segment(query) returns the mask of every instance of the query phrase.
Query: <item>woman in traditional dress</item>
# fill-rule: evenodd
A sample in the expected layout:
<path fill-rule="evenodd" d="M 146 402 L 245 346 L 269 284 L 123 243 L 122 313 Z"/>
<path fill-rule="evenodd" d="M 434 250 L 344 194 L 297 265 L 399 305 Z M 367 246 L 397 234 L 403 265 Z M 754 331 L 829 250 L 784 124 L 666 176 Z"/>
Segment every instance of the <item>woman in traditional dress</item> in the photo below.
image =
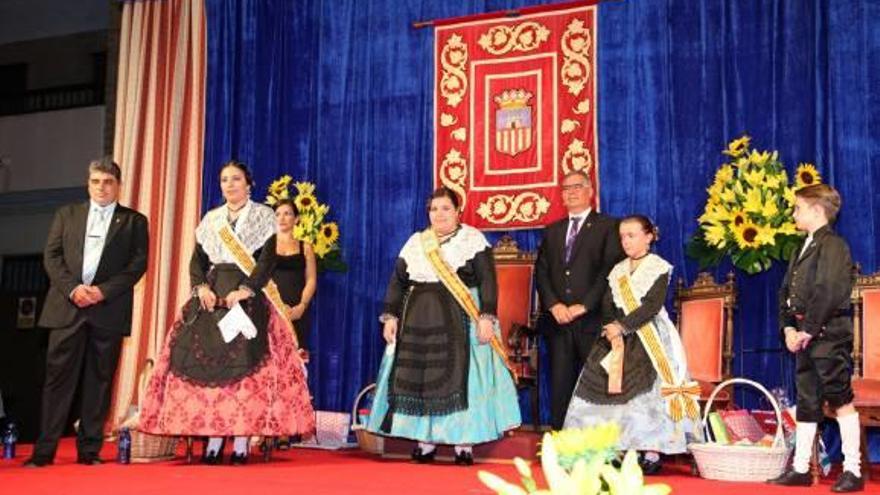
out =
<path fill-rule="evenodd" d="M 223 439 L 228 436 L 235 436 L 231 464 L 244 464 L 247 460 L 249 436 L 272 436 L 306 433 L 314 430 L 314 416 L 301 362 L 290 325 L 276 290 L 263 292 L 270 270 L 257 264 L 255 256 L 275 231 L 274 215 L 270 207 L 249 200 L 253 181 L 247 165 L 231 160 L 220 170 L 220 184 L 226 204 L 208 212 L 196 228 L 196 247 L 190 263 L 190 275 L 193 297 L 183 308 L 181 319 L 174 324 L 150 382 L 142 406 L 139 429 L 154 434 L 209 436 L 202 460 L 208 464 L 221 464 Z M 217 324 L 239 304 L 254 327 L 239 323 L 231 327 L 235 332 L 223 334 Z"/>
<path fill-rule="evenodd" d="M 517 427 L 521 421 L 514 382 L 505 364 L 497 335 L 497 283 L 491 247 L 480 231 L 459 222 L 460 210 L 458 196 L 446 187 L 433 192 L 428 205 L 430 228 L 412 235 L 401 250 L 384 298 L 383 335 L 388 344 L 378 375 L 376 393 L 367 426 L 367 430 L 380 434 L 411 439 L 419 442 L 411 455 L 414 462 L 433 462 L 438 443 L 455 445 L 455 464 L 473 465 L 472 445 L 497 439 L 507 430 Z"/>
<path fill-rule="evenodd" d="M 601 339 L 596 342 L 580 375 L 565 421 L 565 428 L 581 428 L 611 421 L 617 423 L 621 430 L 619 449 L 623 451 L 633 449 L 643 452 L 641 463 L 645 474 L 656 474 L 661 467 L 660 454 L 685 453 L 689 435 L 701 437 L 697 424 L 699 387 L 688 378 L 685 354 L 679 336 L 664 307 L 672 266 L 659 256 L 650 252 L 651 244 L 657 240 L 657 229 L 646 216 L 634 215 L 622 219 L 619 228 L 621 243 L 627 257 L 613 268 L 608 277 L 609 288 L 605 295 L 603 314 L 606 321 Z"/>

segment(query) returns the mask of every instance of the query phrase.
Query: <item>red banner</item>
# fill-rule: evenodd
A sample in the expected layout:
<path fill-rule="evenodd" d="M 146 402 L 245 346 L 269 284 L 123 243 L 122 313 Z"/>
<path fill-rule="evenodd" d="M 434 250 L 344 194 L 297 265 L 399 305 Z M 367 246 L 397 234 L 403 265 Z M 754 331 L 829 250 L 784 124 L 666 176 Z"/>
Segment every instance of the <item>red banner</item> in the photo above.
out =
<path fill-rule="evenodd" d="M 438 26 L 435 31 L 435 142 L 434 185 L 445 185 L 458 193 L 464 201 L 463 221 L 480 229 L 499 230 L 538 228 L 564 216 L 559 187 L 564 175 L 573 170 L 583 170 L 591 176 L 598 201 L 598 181 L 596 97 L 596 9 L 595 5 L 532 13 L 513 18 L 482 19 Z"/>

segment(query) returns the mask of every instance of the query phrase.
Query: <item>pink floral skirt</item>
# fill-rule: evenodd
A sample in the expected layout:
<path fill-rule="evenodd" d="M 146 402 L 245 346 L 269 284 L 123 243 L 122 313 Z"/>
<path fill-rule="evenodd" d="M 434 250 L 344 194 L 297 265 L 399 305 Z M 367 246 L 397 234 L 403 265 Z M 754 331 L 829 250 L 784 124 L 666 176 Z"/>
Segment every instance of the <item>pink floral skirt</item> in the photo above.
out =
<path fill-rule="evenodd" d="M 175 332 L 181 331 L 182 325 L 176 323 L 167 339 L 142 400 L 138 430 L 163 435 L 228 436 L 246 436 L 308 435 L 315 431 L 315 416 L 311 402 L 302 362 L 289 331 L 272 309 L 268 327 L 269 355 L 259 369 L 238 381 L 222 387 L 208 387 L 196 384 L 176 375 L 170 368 L 171 343 Z"/>

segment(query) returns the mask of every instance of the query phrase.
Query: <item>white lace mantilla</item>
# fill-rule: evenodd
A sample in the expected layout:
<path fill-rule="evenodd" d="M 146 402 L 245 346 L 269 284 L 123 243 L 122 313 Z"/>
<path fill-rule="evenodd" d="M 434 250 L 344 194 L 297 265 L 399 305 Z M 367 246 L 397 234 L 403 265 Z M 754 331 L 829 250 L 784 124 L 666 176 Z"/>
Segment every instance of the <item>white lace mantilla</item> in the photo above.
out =
<path fill-rule="evenodd" d="M 256 250 L 262 247 L 266 241 L 275 231 L 275 218 L 273 210 L 269 207 L 249 200 L 247 204 L 241 211 L 235 225 L 234 231 L 249 253 L 253 254 Z M 203 218 L 196 229 L 196 240 L 208 256 L 212 264 L 225 263 L 235 263 L 235 259 L 225 248 L 217 233 L 221 226 L 228 223 L 227 217 L 228 211 L 225 205 L 209 211 Z"/>
<path fill-rule="evenodd" d="M 622 309 L 627 308 L 619 291 L 618 279 L 626 275 L 630 280 L 630 285 L 634 296 L 640 301 L 648 292 L 659 277 L 665 274 L 669 274 L 671 280 L 672 265 L 656 254 L 648 254 L 639 264 L 634 273 L 630 274 L 631 260 L 627 258 L 618 263 L 609 274 L 608 279 L 615 305 Z"/>
<path fill-rule="evenodd" d="M 462 224 L 458 233 L 440 247 L 441 256 L 454 272 L 463 266 L 478 253 L 491 246 L 481 231 L 468 225 Z M 420 238 L 421 232 L 417 232 L 410 237 L 401 250 L 399 257 L 406 261 L 408 274 L 411 281 L 420 282 L 439 282 L 439 278 L 435 273 L 430 262 L 424 254 Z"/>

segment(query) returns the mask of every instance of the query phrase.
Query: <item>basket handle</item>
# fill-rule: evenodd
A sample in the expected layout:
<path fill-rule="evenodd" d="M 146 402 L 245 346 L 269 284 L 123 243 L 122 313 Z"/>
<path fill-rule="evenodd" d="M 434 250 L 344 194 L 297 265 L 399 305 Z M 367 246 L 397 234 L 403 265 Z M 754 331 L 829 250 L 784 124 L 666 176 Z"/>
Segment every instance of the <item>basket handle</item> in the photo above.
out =
<path fill-rule="evenodd" d="M 351 418 L 351 427 L 353 428 L 358 425 L 357 421 L 358 415 L 357 413 L 359 404 L 368 392 L 376 388 L 376 383 L 373 383 L 363 388 L 356 397 L 352 407 Z"/>
<path fill-rule="evenodd" d="M 744 378 L 732 378 L 722 382 L 717 385 L 710 395 L 704 407 L 704 411 L 702 419 L 703 427 L 707 440 L 711 437 L 708 420 L 708 416 L 712 405 L 715 398 L 719 392 L 728 386 L 738 383 L 752 386 L 762 392 L 768 398 L 770 403 L 773 407 L 777 421 L 777 428 L 772 447 L 780 447 L 783 442 L 783 426 L 781 412 L 777 401 L 764 386 L 757 382 Z"/>

